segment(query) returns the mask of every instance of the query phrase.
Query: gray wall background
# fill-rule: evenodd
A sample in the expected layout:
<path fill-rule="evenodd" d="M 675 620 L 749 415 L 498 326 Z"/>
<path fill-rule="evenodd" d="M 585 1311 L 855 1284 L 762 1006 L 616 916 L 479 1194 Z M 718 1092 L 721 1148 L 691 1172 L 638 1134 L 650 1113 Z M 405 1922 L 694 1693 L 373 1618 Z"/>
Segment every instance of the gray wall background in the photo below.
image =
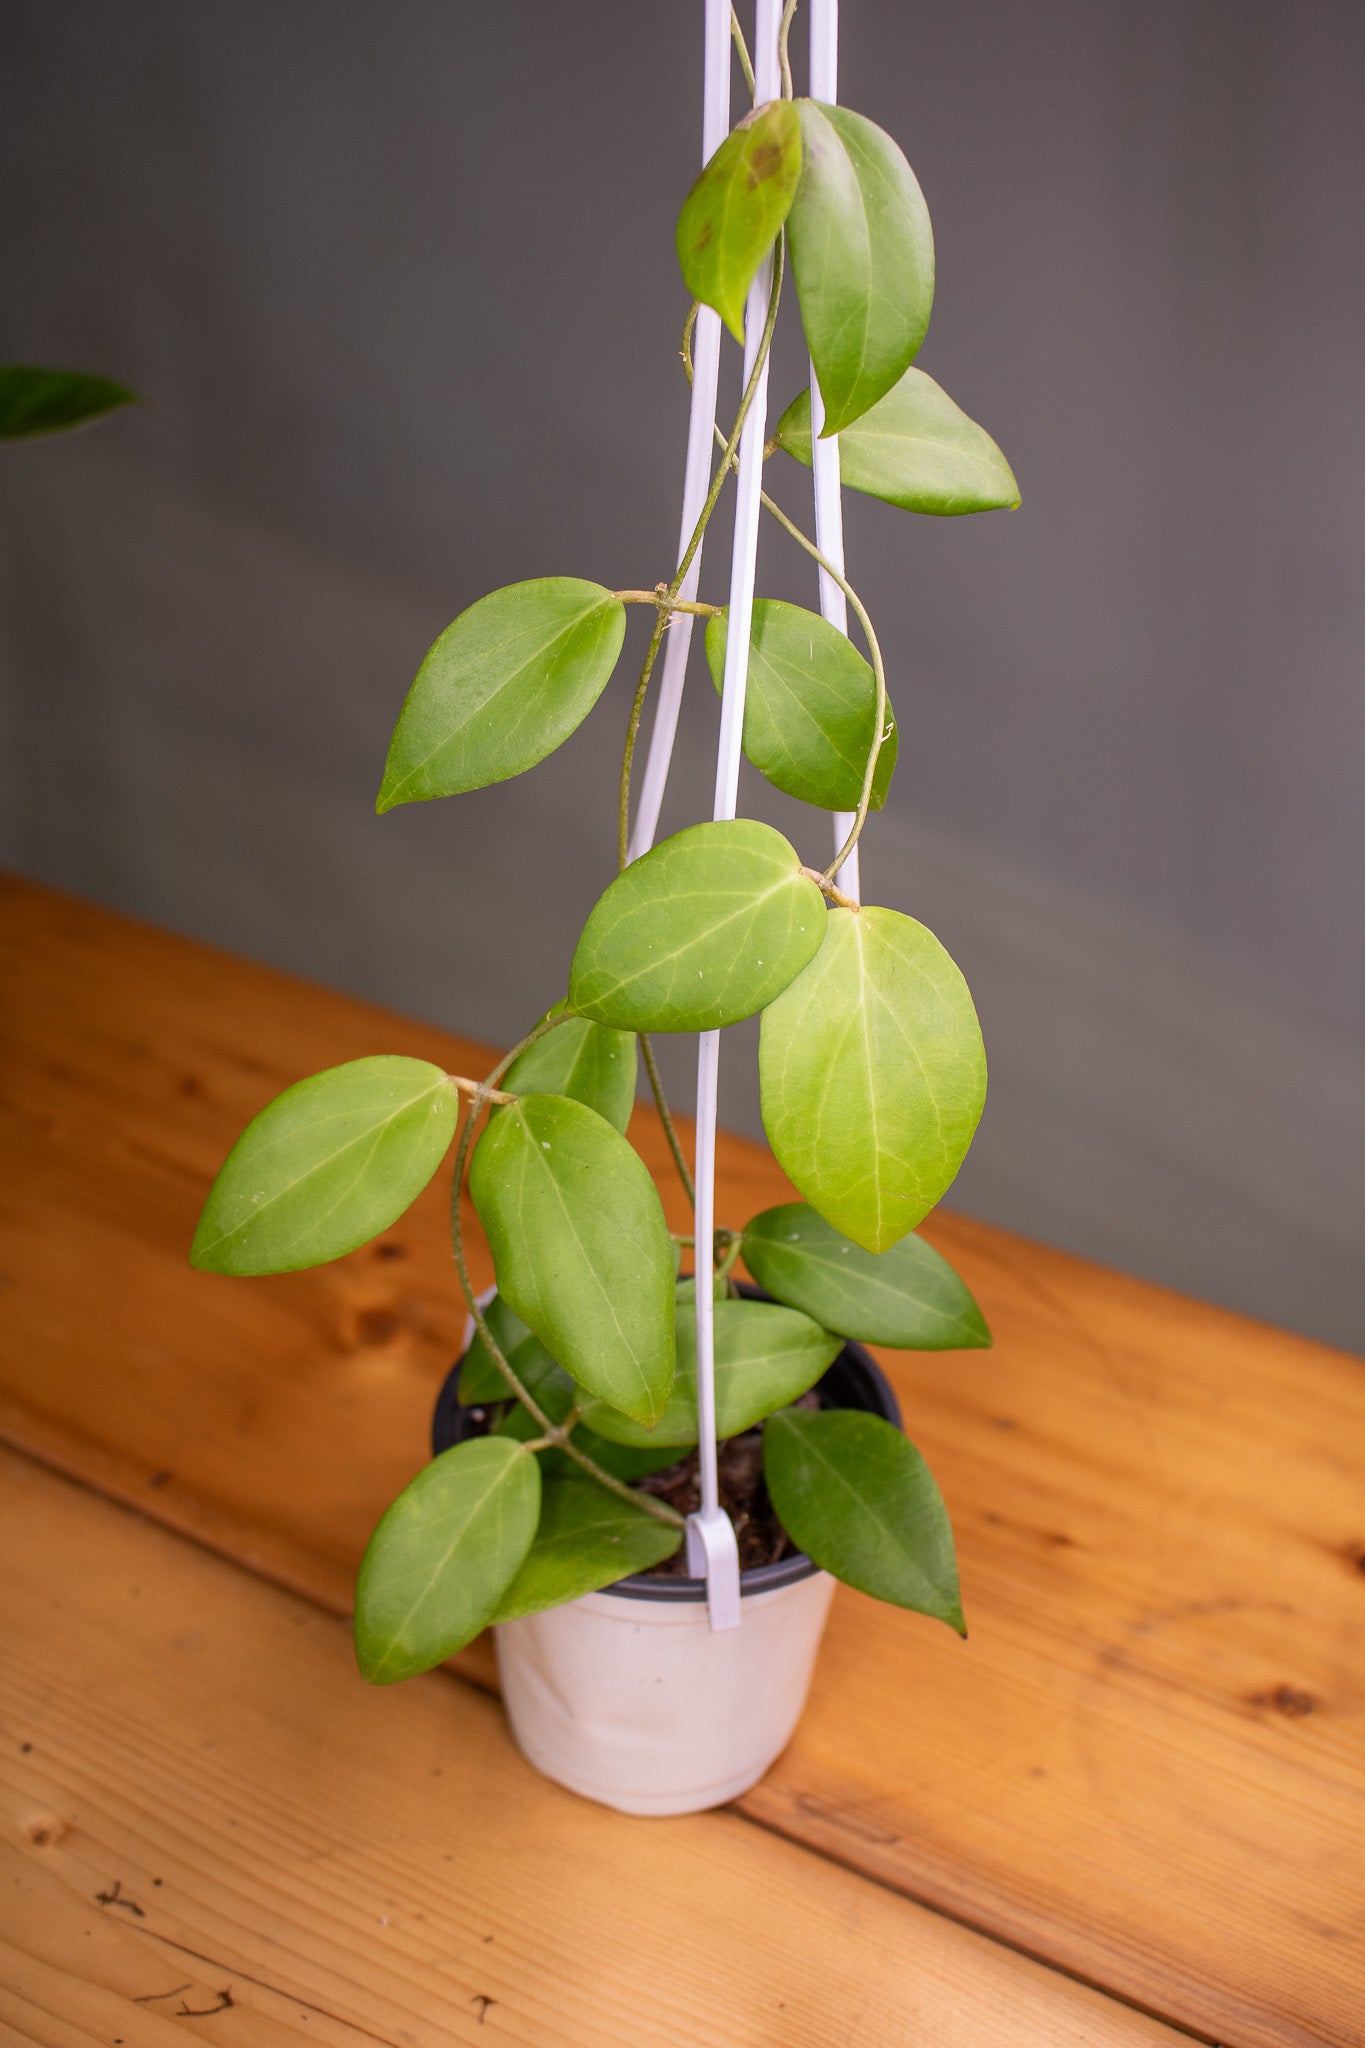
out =
<path fill-rule="evenodd" d="M 685 430 L 671 225 L 697 151 L 700 13 L 696 0 L 339 3 L 335 0 L 9 0 L 0 29 L 0 354 L 123 375 L 152 402 L 75 439 L 6 450 L 0 469 L 0 858 L 70 889 L 492 1040 L 508 1041 L 561 990 L 577 927 L 612 870 L 614 783 L 631 656 L 592 721 L 549 763 L 508 787 L 375 820 L 371 805 L 389 729 L 422 651 L 461 607 L 502 582 L 553 572 L 647 585 L 670 568 Z M 848 561 L 886 643 L 903 744 L 894 794 L 865 839 L 866 893 L 924 918 L 959 958 L 977 994 L 993 1068 L 983 1132 L 951 1199 L 969 1212 L 1339 1342 L 1365 1343 L 1362 868 L 1365 12 L 1354 0 L 1029 0 L 845 0 L 843 97 L 899 136 L 926 187 L 940 246 L 939 300 L 921 363 L 1000 439 L 1024 487 L 1021 513 L 935 523 L 849 500 Z M 665 823 L 706 813 L 716 713 L 697 673 Z M 725 1065 L 725 1119 L 759 1131 L 750 1037 L 741 1030 Z M 827 827 L 748 778 L 744 801 L 822 857 Z M 814 603 L 802 559 L 768 536 L 761 586 Z M 773 388 L 782 403 L 800 377 L 789 333 Z M 787 504 L 805 508 L 806 476 L 778 458 Z M 691 1048 L 674 1043 L 669 1072 L 685 1099 Z M 702 586 L 723 596 L 723 527 Z"/>

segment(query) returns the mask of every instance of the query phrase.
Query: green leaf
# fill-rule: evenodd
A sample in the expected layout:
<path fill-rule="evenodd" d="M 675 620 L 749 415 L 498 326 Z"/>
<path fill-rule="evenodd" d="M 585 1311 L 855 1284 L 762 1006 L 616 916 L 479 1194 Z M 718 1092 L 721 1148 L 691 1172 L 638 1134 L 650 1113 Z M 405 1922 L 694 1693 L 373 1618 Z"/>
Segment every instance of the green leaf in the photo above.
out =
<path fill-rule="evenodd" d="M 801 170 L 801 121 L 791 101 L 773 101 L 755 110 L 730 134 L 710 160 L 683 205 L 677 225 L 676 246 L 684 281 L 694 297 L 715 309 L 738 341 L 744 341 L 744 308 L 748 289 L 788 215 Z"/>
<path fill-rule="evenodd" d="M 800 102 L 803 168 L 787 226 L 791 261 L 808 346 L 826 408 L 825 434 L 839 433 L 885 395 L 914 360 L 929 324 L 934 288 L 934 251 L 931 225 L 921 190 L 899 147 L 878 126 L 845 108 L 804 100 Z"/>
<path fill-rule="evenodd" d="M 1013 473 L 995 442 L 924 372 L 911 368 L 890 392 L 839 437 L 841 483 L 914 512 L 945 517 L 1019 506 L 1020 495 Z M 775 437 L 779 446 L 808 467 L 811 462 L 810 389 L 800 394 L 779 420 Z"/>
<path fill-rule="evenodd" d="M 0 439 L 29 438 L 75 428 L 119 407 L 138 402 L 136 393 L 119 383 L 87 374 L 20 365 L 0 365 Z"/>
<path fill-rule="evenodd" d="M 767 1293 L 815 1318 L 826 1327 L 856 1340 L 912 1349 L 982 1348 L 991 1345 L 991 1335 L 979 1308 L 953 1268 L 925 1240 L 910 1234 L 881 1254 L 870 1253 L 841 1234 L 804 1202 L 775 1206 L 752 1219 L 743 1235 L 743 1256 L 751 1276 Z"/>
<path fill-rule="evenodd" d="M 760 1037 L 760 1081 L 763 1122 L 775 1155 L 802 1195 L 831 1224 L 869 1252 L 886 1252 L 923 1218 L 951 1183 L 971 1142 L 985 1098 L 986 1064 L 976 1012 L 962 974 L 931 932 L 908 916 L 883 908 L 830 911 L 824 943 L 815 960 L 763 1015 Z"/>
<path fill-rule="evenodd" d="M 476 1329 L 464 1357 L 458 1389 L 459 1399 L 468 1405 L 497 1401 L 508 1397 L 507 1384 Z M 532 1334 L 499 1294 L 495 1293 L 482 1311 L 484 1319 L 503 1354 L 510 1363 L 514 1352 Z"/>
<path fill-rule="evenodd" d="M 432 1668 L 471 1640 L 486 1625 L 533 1544 L 540 1509 L 541 1477 L 535 1458 L 513 1442 L 487 1437 L 464 1442 L 441 1454 L 418 1475 L 383 1515 L 365 1552 L 357 1583 L 354 1639 L 361 1673 L 370 1683 L 389 1684 Z"/>
<path fill-rule="evenodd" d="M 580 1425 L 574 1431 L 574 1443 L 605 1470 L 617 1478 L 628 1482 L 642 1476 L 662 1470 L 677 1462 L 681 1454 L 674 1446 L 627 1446 L 608 1441 L 595 1432 Z"/>
<path fill-rule="evenodd" d="M 842 1341 L 796 1310 L 771 1304 L 738 1300 L 717 1302 L 714 1309 L 714 1336 L 717 1432 L 721 1439 L 737 1435 L 813 1387 L 842 1348 Z M 584 1418 L 600 1436 L 627 1444 L 691 1446 L 698 1438 L 695 1327 L 690 1315 L 680 1315 L 677 1328 L 677 1367 L 672 1393 L 657 1425 L 645 1431 L 601 1401 L 584 1402 Z"/>
<path fill-rule="evenodd" d="M 857 810 L 868 758 L 875 732 L 876 680 L 872 669 L 844 634 L 817 614 L 783 601 L 761 600 L 754 604 L 743 735 L 744 754 L 774 787 L 799 800 L 828 810 Z M 894 719 L 888 707 L 887 736 L 879 754 L 872 794 L 873 809 L 883 804 L 895 765 L 898 742 Z M 724 612 L 709 621 L 704 643 L 716 690 L 723 686 L 728 620 Z"/>
<path fill-rule="evenodd" d="M 918 1450 L 885 1418 L 852 1409 L 805 1412 L 789 1408 L 769 1419 L 764 1430 L 765 1477 L 773 1505 L 791 1540 L 820 1567 L 873 1597 L 934 1617 L 966 1636 L 951 1525 L 938 1487 Z"/>
<path fill-rule="evenodd" d="M 529 580 L 496 591 L 464 611 L 432 646 L 413 681 L 391 741 L 376 809 L 382 813 L 398 805 L 481 788 L 522 773 L 551 754 L 583 722 L 612 674 L 625 633 L 625 608 L 620 600 L 598 584 L 564 577 Z"/>
<path fill-rule="evenodd" d="M 675 1553 L 683 1539 L 680 1531 L 642 1509 L 634 1508 L 583 1476 L 553 1476 L 544 1481 L 539 1525 L 533 1544 L 492 1618 L 497 1624 L 562 1604 L 660 1563 Z"/>
<path fill-rule="evenodd" d="M 556 1028 L 526 1050 L 509 1068 L 500 1085 L 506 1092 L 562 1095 L 584 1103 L 625 1134 L 634 1105 L 637 1075 L 637 1042 L 632 1032 L 613 1030 L 584 1018 L 566 1016 Z"/>
<path fill-rule="evenodd" d="M 555 1425 L 562 1423 L 578 1396 L 574 1384 L 537 1338 L 531 1334 L 509 1356 L 509 1363 L 530 1396 Z M 495 1433 L 509 1434 L 524 1442 L 541 1435 L 541 1427 L 518 1399 Z M 501 1398 L 508 1399 L 508 1390 L 504 1384 Z"/>
<path fill-rule="evenodd" d="M 817 886 L 804 875 L 799 856 L 783 836 L 765 823 L 743 819 L 695 825 L 667 839 L 629 866 L 598 900 L 583 929 L 571 967 L 569 1000 L 574 1011 L 618 1028 L 651 1031 L 704 1031 L 733 1024 L 761 1009 L 786 987 L 816 953 L 824 933 L 824 900 Z"/>
<path fill-rule="evenodd" d="M 458 1113 L 456 1088 L 437 1065 L 400 1056 L 377 1056 L 346 1063 L 294 1084 L 268 1105 L 243 1132 L 213 1184 L 193 1240 L 190 1264 L 203 1270 L 240 1275 L 290 1272 L 339 1258 L 390 1226 L 411 1204 L 437 1170 L 454 1134 Z"/>
<path fill-rule="evenodd" d="M 470 1191 L 493 1255 L 499 1292 L 576 1382 L 647 1425 L 657 1419 L 669 1394 L 674 1368 L 674 1281 L 672 1247 L 658 1193 L 644 1164 L 626 1140 L 596 1112 L 563 1096 L 528 1095 L 492 1120 L 473 1150 Z"/>

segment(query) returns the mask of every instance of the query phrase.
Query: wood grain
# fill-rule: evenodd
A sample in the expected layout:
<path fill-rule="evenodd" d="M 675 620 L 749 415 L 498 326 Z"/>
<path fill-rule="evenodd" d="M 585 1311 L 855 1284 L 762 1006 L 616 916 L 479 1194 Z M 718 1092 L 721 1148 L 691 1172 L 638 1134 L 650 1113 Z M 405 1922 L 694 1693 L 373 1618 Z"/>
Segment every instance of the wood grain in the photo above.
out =
<path fill-rule="evenodd" d="M 991 1354 L 885 1358 L 914 1436 L 942 1482 L 958 1532 L 971 1637 L 965 1647 L 927 1623 L 840 1591 L 810 1711 L 791 1750 L 743 1807 L 755 1819 L 1234 2048 L 1360 2047 L 1365 2031 L 1365 1499 L 1365 1375 L 1357 1361 L 941 1213 L 926 1232 L 962 1269 L 997 1332 Z M 340 1612 L 372 1521 L 423 1458 L 431 1396 L 459 1340 L 460 1316 L 437 1188 L 377 1247 L 320 1272 L 249 1283 L 191 1274 L 183 1256 L 208 1179 L 244 1121 L 289 1079 L 362 1052 L 405 1050 L 478 1071 L 478 1049 L 371 1008 L 17 883 L 2 897 L 5 1040 L 0 1090 L 8 1167 L 0 1186 L 5 1436 Z M 732 1139 L 721 1152 L 720 1214 L 735 1221 L 786 1192 L 766 1155 Z M 633 1132 L 672 1201 L 662 1136 L 643 1112 Z"/>
<path fill-rule="evenodd" d="M 0 2017 L 31 2040 L 171 2044 L 185 2029 L 231 2048 L 309 2038 L 341 2048 L 367 2040 L 413 2048 L 506 2041 L 538 2048 L 821 2048 L 915 2041 L 917 2048 L 996 2048 L 1031 2041 L 1066 2048 L 1176 2048 L 1169 2030 L 727 1814 L 658 1824 L 627 1820 L 551 1787 L 516 1756 L 495 1703 L 442 1674 L 387 1693 L 368 1690 L 355 1674 L 345 1625 L 9 1453 L 0 1453 L 0 1539 L 13 1565 L 0 1586 L 0 1619 L 10 1651 L 0 1683 Z"/>

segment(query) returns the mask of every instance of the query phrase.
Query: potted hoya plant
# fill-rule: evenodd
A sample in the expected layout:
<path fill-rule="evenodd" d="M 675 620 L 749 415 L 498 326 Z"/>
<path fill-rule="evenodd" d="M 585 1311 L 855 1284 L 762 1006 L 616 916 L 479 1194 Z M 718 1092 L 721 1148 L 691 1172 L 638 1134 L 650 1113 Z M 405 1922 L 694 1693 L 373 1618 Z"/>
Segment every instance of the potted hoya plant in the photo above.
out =
<path fill-rule="evenodd" d="M 878 638 L 839 564 L 769 505 L 856 614 L 867 657 L 827 617 L 781 601 L 756 602 L 741 670 L 743 752 L 776 788 L 848 823 L 827 868 L 761 821 L 719 815 L 639 853 L 631 837 L 635 740 L 670 621 L 701 619 L 716 686 L 727 676 L 728 607 L 687 594 L 707 524 L 731 480 L 766 366 L 785 280 L 793 283 L 816 386 L 789 404 L 760 454 L 811 465 L 836 434 L 844 484 L 911 511 L 942 516 L 1016 505 L 1019 493 L 1000 450 L 913 361 L 930 319 L 934 244 L 920 186 L 891 137 L 829 97 L 795 98 L 786 51 L 789 3 L 753 108 L 712 153 L 677 220 L 677 251 L 692 303 L 683 354 L 690 367 L 696 316 L 747 341 L 745 391 L 676 571 L 647 593 L 552 576 L 497 589 L 455 618 L 423 660 L 393 730 L 377 808 L 454 796 L 517 776 L 545 758 L 589 715 L 619 660 L 629 603 L 653 608 L 653 629 L 632 704 L 619 781 L 619 864 L 580 932 L 565 995 L 481 1078 L 382 1053 L 302 1079 L 263 1109 L 238 1140 L 210 1190 L 190 1254 L 197 1268 L 235 1276 L 286 1272 L 339 1258 L 394 1224 L 454 1150 L 451 1214 L 455 1270 L 470 1312 L 468 1347 L 437 1404 L 435 1453 L 379 1521 L 358 1574 L 354 1640 L 363 1677 L 385 1685 L 435 1667 L 492 1623 L 513 1730 L 533 1763 L 582 1792 L 636 1812 L 680 1811 L 734 1797 L 774 1760 L 800 1716 L 834 1578 L 965 1633 L 951 1529 L 940 1494 L 863 1342 L 928 1350 L 986 1346 L 991 1337 L 971 1294 L 915 1229 L 953 1180 L 981 1116 L 987 1071 L 977 1016 L 961 972 L 923 924 L 849 893 L 850 858 L 891 780 L 897 740 Z M 775 1156 L 803 1199 L 674 1235 L 650 1173 L 626 1136 L 641 1058 L 685 1189 L 694 1185 L 657 1073 L 652 1034 L 717 1032 L 759 1014 L 762 1119 Z M 704 1323 L 722 1499 L 740 1545 L 741 1626 L 708 1629 L 704 1586 L 689 1573 L 683 1531 L 698 1498 L 698 1332 Z M 496 1290 L 476 1293 L 460 1218 L 465 1181 L 492 1257 Z"/>

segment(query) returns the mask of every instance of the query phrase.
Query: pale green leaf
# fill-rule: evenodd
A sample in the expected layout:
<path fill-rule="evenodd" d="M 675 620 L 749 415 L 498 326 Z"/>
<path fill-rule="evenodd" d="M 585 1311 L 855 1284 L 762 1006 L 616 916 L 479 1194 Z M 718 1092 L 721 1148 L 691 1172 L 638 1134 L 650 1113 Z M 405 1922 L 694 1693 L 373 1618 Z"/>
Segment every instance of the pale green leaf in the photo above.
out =
<path fill-rule="evenodd" d="M 612 674 L 625 632 L 625 605 L 608 590 L 591 582 L 564 577 L 529 580 L 493 592 L 462 613 L 431 647 L 408 694 L 390 744 L 377 810 L 480 788 L 522 773 L 552 753 L 584 721 Z"/>
<path fill-rule="evenodd" d="M 637 1047 L 634 1033 L 613 1030 L 584 1018 L 567 1016 L 550 1032 L 520 1055 L 499 1083 L 505 1092 L 565 1095 L 594 1109 L 624 1135 L 634 1106 L 637 1076 Z"/>
<path fill-rule="evenodd" d="M 569 1002 L 576 1012 L 617 1028 L 650 1031 L 704 1031 L 736 1023 L 770 1003 L 814 956 L 823 938 L 825 914 L 822 893 L 804 874 L 799 856 L 781 834 L 759 821 L 741 819 L 696 825 L 674 835 L 631 864 L 602 895 L 583 929 L 571 968 Z"/>
<path fill-rule="evenodd" d="M 817 614 L 780 600 L 760 600 L 754 604 L 743 730 L 743 753 L 774 787 L 797 799 L 830 810 L 855 811 L 859 803 L 876 720 L 876 680 L 873 670 L 844 634 Z M 887 707 L 887 734 L 879 754 L 871 801 L 874 810 L 883 804 L 895 765 L 898 743 L 894 718 Z M 706 654 L 717 691 L 723 686 L 728 620 L 724 613 L 709 620 L 705 638 Z"/>
<path fill-rule="evenodd" d="M 510 1441 L 485 1437 L 464 1442 L 441 1454 L 416 1477 L 381 1518 L 363 1558 L 356 1590 L 355 1643 L 361 1674 L 372 1683 L 385 1685 L 432 1668 L 471 1640 L 486 1625 L 533 1543 L 540 1509 L 541 1473 L 534 1457 Z"/>
<path fill-rule="evenodd" d="M 899 147 L 878 126 L 846 108 L 805 100 L 799 102 L 803 152 L 802 173 L 787 223 L 791 262 L 808 345 L 826 408 L 825 433 L 841 432 L 885 395 L 911 364 L 927 331 L 933 299 L 934 259 L 932 230 L 921 190 Z"/>
<path fill-rule="evenodd" d="M 842 1348 L 842 1341 L 796 1310 L 750 1300 L 716 1301 L 713 1314 L 717 1432 L 722 1439 L 737 1435 L 813 1387 Z M 686 1447 L 698 1439 L 695 1326 L 691 1314 L 680 1312 L 677 1327 L 677 1369 L 670 1398 L 657 1425 L 646 1431 L 602 1401 L 585 1402 L 584 1419 L 602 1437 L 633 1445 L 667 1444 Z"/>
<path fill-rule="evenodd" d="M 791 101 L 773 101 L 753 111 L 726 139 L 707 164 L 684 203 L 676 229 L 677 254 L 685 283 L 695 298 L 714 308 L 738 341 L 744 341 L 744 301 L 761 262 L 771 248 L 791 206 L 801 167 L 801 122 Z"/>
<path fill-rule="evenodd" d="M 995 442 L 924 372 L 911 368 L 884 398 L 839 435 L 841 483 L 909 510 L 929 515 L 950 516 L 1019 506 L 1020 494 L 1013 473 Z M 775 438 L 779 446 L 808 467 L 811 461 L 810 389 L 800 394 L 779 420 Z"/>
<path fill-rule="evenodd" d="M 828 1328 L 856 1340 L 912 1349 L 980 1348 L 991 1344 L 990 1332 L 975 1301 L 952 1267 L 927 1242 L 911 1233 L 880 1255 L 868 1252 L 835 1229 L 805 1203 L 790 1203 L 769 1209 L 752 1219 L 743 1233 L 743 1258 L 755 1282 L 774 1298 L 804 1311 Z"/>
<path fill-rule="evenodd" d="M 811 1412 L 787 1409 L 769 1419 L 764 1430 L 765 1477 L 774 1509 L 792 1541 L 823 1569 L 871 1596 L 937 1618 L 965 1636 L 953 1535 L 941 1494 L 922 1456 L 888 1420 L 870 1413 L 845 1409 Z"/>
<path fill-rule="evenodd" d="M 191 1264 L 203 1270 L 243 1275 L 291 1271 L 336 1259 L 377 1235 L 400 1217 L 435 1173 L 454 1135 L 458 1112 L 456 1089 L 440 1068 L 423 1060 L 377 1055 L 332 1068 L 293 1085 L 272 1101 L 243 1132 L 213 1184 L 192 1243 Z"/>
<path fill-rule="evenodd" d="M 137 402 L 137 395 L 125 386 L 102 377 L 40 367 L 10 364 L 0 366 L 0 439 L 30 438 L 76 428 L 114 409 Z"/>
<path fill-rule="evenodd" d="M 909 917 L 881 907 L 829 912 L 825 942 L 815 960 L 764 1013 L 760 1036 L 760 1082 L 763 1123 L 778 1161 L 807 1201 L 833 1226 L 870 1252 L 886 1252 L 923 1218 L 950 1185 L 970 1144 L 985 1099 L 986 1065 L 979 1025 L 964 977 L 932 933 Z"/>
<path fill-rule="evenodd" d="M 672 1247 L 658 1194 L 646 1167 L 626 1140 L 595 1111 L 562 1096 L 528 1095 L 492 1119 L 473 1150 L 469 1188 L 493 1255 L 499 1292 L 575 1381 L 647 1425 L 657 1419 L 669 1394 L 674 1366 L 674 1277 Z"/>
<path fill-rule="evenodd" d="M 677 1550 L 682 1539 L 680 1530 L 610 1494 L 585 1476 L 548 1476 L 544 1482 L 539 1525 L 532 1545 L 491 1620 L 500 1623 L 557 1606 L 663 1562 Z"/>

